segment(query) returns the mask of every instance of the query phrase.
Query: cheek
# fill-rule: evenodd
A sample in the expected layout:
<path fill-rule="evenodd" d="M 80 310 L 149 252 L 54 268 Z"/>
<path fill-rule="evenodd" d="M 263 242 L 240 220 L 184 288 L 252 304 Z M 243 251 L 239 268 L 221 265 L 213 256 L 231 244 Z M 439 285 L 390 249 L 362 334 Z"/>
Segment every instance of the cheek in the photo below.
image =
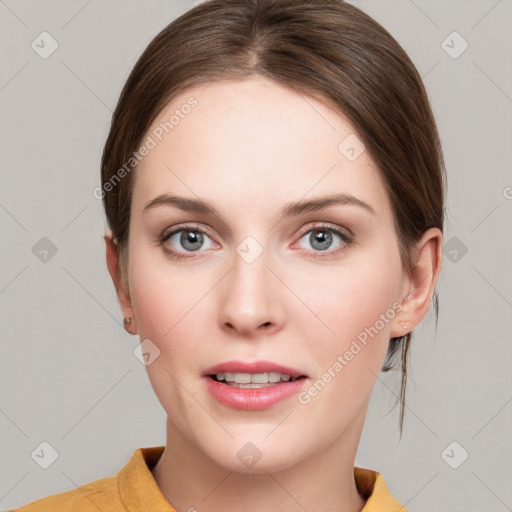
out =
<path fill-rule="evenodd" d="M 132 304 L 137 320 L 138 333 L 141 341 L 149 339 L 158 349 L 158 356 L 146 368 L 148 376 L 155 393 L 163 408 L 175 418 L 176 423 L 182 423 L 185 430 L 188 416 L 197 406 L 189 393 L 183 393 L 182 385 L 190 375 L 198 375 L 201 370 L 198 360 L 199 342 L 205 338 L 197 332 L 202 323 L 197 321 L 201 314 L 201 299 L 206 290 L 198 276 L 194 277 L 190 271 L 180 270 L 177 265 L 173 268 L 149 263 L 139 255 L 131 260 L 130 288 Z M 197 382 L 187 382 L 186 389 L 194 395 Z"/>
<path fill-rule="evenodd" d="M 195 272 L 184 266 L 168 264 L 161 256 L 155 256 L 156 251 L 142 249 L 132 251 L 133 257 L 130 262 L 130 293 L 133 307 L 137 320 L 138 333 L 141 341 L 149 339 L 159 350 L 159 356 L 147 368 L 148 376 L 160 399 L 171 400 L 179 397 L 179 393 L 169 393 L 170 388 L 177 391 L 179 386 L 173 377 L 180 381 L 186 370 L 194 375 L 201 371 L 198 355 L 204 336 L 200 334 L 200 330 L 205 330 L 204 325 L 198 318 L 203 318 L 202 310 L 205 294 L 208 288 L 204 273 Z"/>
<path fill-rule="evenodd" d="M 187 265 L 170 264 L 159 249 L 141 246 L 133 248 L 130 258 L 130 294 L 137 321 L 140 337 L 161 340 L 171 337 L 181 339 L 177 334 L 187 324 L 188 314 L 195 315 L 193 307 L 201 298 L 207 289 L 204 284 L 204 273 L 196 272 Z"/>
<path fill-rule="evenodd" d="M 388 259 L 384 257 L 356 265 L 346 267 L 333 274 L 316 274 L 314 278 L 306 280 L 298 293 L 315 314 L 309 315 L 312 319 L 304 338 L 312 340 L 316 338 L 314 333 L 323 332 L 323 336 L 316 335 L 317 342 L 306 347 L 312 361 L 316 361 L 316 372 L 315 379 L 321 379 L 312 394 L 317 393 L 323 397 L 315 400 L 318 405 L 327 406 L 325 410 L 335 407 L 349 410 L 360 406 L 364 397 L 370 393 L 381 369 L 388 347 L 392 322 L 400 306 L 397 300 L 401 275 L 401 268 L 398 254 L 390 253 Z"/>
<path fill-rule="evenodd" d="M 361 269 L 361 272 L 346 276 L 345 280 L 338 286 L 338 294 L 341 298 L 337 310 L 338 318 L 343 318 L 343 325 L 339 326 L 345 336 L 348 335 L 352 338 L 376 324 L 382 314 L 389 312 L 396 298 L 397 285 L 399 277 L 387 268 L 375 266 Z M 388 332 L 390 328 L 389 321 L 383 325 L 379 322 L 379 329 Z M 331 313 L 335 314 L 335 308 Z"/>
<path fill-rule="evenodd" d="M 342 345 L 358 336 L 362 332 L 376 324 L 380 331 L 388 333 L 391 327 L 390 321 L 394 315 L 393 305 L 397 298 L 400 273 L 387 266 L 374 264 L 342 268 L 335 272 L 317 273 L 313 276 L 304 280 L 300 289 L 296 288 L 297 294 L 308 305 L 314 316 L 324 325 L 325 340 L 330 339 Z M 381 315 L 387 313 L 386 322 L 382 326 Z"/>

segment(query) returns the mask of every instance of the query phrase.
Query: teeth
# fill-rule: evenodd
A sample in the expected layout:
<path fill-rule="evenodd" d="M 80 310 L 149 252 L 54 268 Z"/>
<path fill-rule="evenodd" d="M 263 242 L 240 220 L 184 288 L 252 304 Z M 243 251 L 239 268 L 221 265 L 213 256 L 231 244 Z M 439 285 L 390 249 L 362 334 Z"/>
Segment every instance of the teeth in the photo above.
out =
<path fill-rule="evenodd" d="M 251 376 L 248 374 L 244 374 L 248 376 L 249 376 L 250 382 L 253 383 L 262 384 L 266 383 L 271 382 L 269 378 L 269 373 L 262 373 L 258 374 L 254 374 Z M 236 382 L 240 382 L 237 379 Z"/>
<path fill-rule="evenodd" d="M 234 375 L 234 379 L 236 383 L 241 384 L 250 384 L 251 382 L 251 374 L 245 373 L 235 373 Z"/>
<path fill-rule="evenodd" d="M 289 374 L 282 374 L 278 372 L 269 372 L 253 374 L 247 373 L 241 373 L 221 372 L 216 374 L 217 380 L 242 385 L 238 387 L 263 387 L 261 386 L 246 386 L 244 385 L 259 384 L 257 385 L 266 384 L 274 384 L 282 381 L 284 382 L 296 380 L 296 378 L 292 378 Z"/>
<path fill-rule="evenodd" d="M 275 383 L 280 381 L 283 376 L 283 381 L 284 380 L 286 380 L 284 377 L 290 377 L 284 375 L 284 373 L 282 377 L 281 374 L 278 372 L 270 372 L 268 375 L 268 382 Z"/>

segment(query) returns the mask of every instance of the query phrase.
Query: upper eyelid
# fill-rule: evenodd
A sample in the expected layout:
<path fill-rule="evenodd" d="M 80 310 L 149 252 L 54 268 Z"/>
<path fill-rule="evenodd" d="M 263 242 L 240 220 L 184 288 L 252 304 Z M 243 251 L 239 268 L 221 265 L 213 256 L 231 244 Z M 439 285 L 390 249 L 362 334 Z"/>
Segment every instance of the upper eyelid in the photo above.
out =
<path fill-rule="evenodd" d="M 346 231 L 346 235 L 351 238 L 355 236 L 354 235 L 351 230 L 343 226 L 335 225 L 337 224 L 321 221 L 317 224 L 312 226 L 307 226 L 299 230 L 299 236 L 301 237 L 310 231 L 317 230 L 323 230 L 321 229 L 339 231 L 343 232 Z"/>
<path fill-rule="evenodd" d="M 198 225 L 192 224 L 187 224 L 183 225 L 179 225 L 168 230 L 164 230 L 160 238 L 167 238 L 180 232 L 186 230 L 193 231 L 197 231 L 205 234 L 212 238 L 209 233 L 209 230 L 205 228 Z"/>

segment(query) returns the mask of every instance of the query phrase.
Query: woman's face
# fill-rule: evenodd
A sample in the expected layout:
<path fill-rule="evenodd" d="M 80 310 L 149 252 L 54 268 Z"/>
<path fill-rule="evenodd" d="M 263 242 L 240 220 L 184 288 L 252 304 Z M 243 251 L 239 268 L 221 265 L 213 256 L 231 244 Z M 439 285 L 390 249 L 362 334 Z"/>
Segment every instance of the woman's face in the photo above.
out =
<path fill-rule="evenodd" d="M 144 139 L 147 148 L 136 170 L 130 223 L 128 284 L 131 300 L 143 349 L 150 353 L 147 368 L 150 381 L 169 418 L 168 425 L 174 436 L 229 470 L 253 471 L 282 469 L 350 439 L 355 450 L 372 388 L 381 369 L 390 337 L 404 334 L 397 315 L 408 289 L 401 265 L 391 206 L 381 176 L 348 122 L 320 101 L 264 78 L 256 77 L 241 81 L 226 81 L 190 88 L 174 98 L 153 123 Z M 260 387 L 246 388 L 212 380 L 212 373 L 242 382 L 261 380 Z M 271 364 L 287 367 L 303 377 L 286 383 L 287 370 Z M 317 205 L 308 202 L 337 197 L 341 200 Z M 205 201 L 216 213 L 198 204 Z M 254 469 L 250 461 L 259 459 Z"/>

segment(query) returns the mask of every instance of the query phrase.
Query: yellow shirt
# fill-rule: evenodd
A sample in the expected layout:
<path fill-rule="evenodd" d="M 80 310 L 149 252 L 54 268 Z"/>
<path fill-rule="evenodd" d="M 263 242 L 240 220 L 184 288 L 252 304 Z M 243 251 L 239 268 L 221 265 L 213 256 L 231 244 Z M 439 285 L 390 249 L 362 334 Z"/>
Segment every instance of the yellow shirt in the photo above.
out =
<path fill-rule="evenodd" d="M 96 480 L 69 491 L 49 496 L 35 501 L 14 510 L 18 512 L 95 512 L 100 511 L 105 512 L 177 512 L 166 499 L 153 477 L 151 470 L 158 460 L 164 450 L 164 445 L 137 449 L 128 462 L 115 476 Z M 361 512 L 408 512 L 390 494 L 383 476 L 378 472 L 354 466 L 354 473 L 356 484 L 359 492 L 368 501 Z"/>

